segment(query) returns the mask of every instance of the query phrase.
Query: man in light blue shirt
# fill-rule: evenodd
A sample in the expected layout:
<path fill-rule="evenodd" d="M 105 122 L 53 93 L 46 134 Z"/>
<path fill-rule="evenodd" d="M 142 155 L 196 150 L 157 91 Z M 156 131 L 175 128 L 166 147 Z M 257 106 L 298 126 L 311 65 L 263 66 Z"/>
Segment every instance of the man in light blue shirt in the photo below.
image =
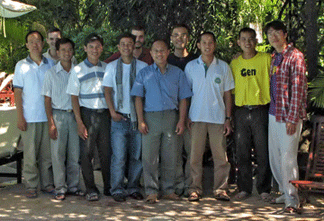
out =
<path fill-rule="evenodd" d="M 177 154 L 177 148 L 179 148 L 177 136 L 182 134 L 185 128 L 187 105 L 186 99 L 193 96 L 185 75 L 183 71 L 177 67 L 167 63 L 167 59 L 170 52 L 169 45 L 163 40 L 155 40 L 150 51 L 154 61 L 154 64 L 142 69 L 138 74 L 130 95 L 136 96 L 135 103 L 138 120 L 138 129 L 143 134 L 142 139 L 142 157 L 144 176 L 145 191 L 147 195 L 146 202 L 151 203 L 156 203 L 159 191 L 159 187 L 161 186 L 161 194 L 163 199 L 177 200 L 181 199 L 175 193 L 175 178 Z M 158 169 L 159 167 L 159 156 L 161 159 L 161 185 L 159 183 Z"/>

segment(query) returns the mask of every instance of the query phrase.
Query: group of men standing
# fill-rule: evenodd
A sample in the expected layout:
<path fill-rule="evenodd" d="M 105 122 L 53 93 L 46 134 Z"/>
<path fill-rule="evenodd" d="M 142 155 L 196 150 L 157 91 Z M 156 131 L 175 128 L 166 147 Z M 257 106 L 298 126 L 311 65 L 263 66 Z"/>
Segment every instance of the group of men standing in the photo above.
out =
<path fill-rule="evenodd" d="M 174 53 L 170 53 L 169 43 L 162 39 L 155 40 L 150 50 L 144 48 L 144 28 L 134 27 L 131 32 L 120 35 L 118 39 L 118 52 L 106 60 L 108 64 L 99 60 L 103 49 L 103 40 L 98 34 L 90 34 L 83 45 L 88 57 L 77 66 L 73 56 L 74 44 L 70 39 L 62 38 L 59 30 L 49 31 L 47 38 L 50 48 L 42 57 L 43 37 L 38 31 L 29 32 L 26 37 L 26 45 L 30 53 L 26 59 L 18 62 L 15 71 L 14 83 L 18 117 L 18 127 L 22 132 L 24 147 L 24 175 L 27 187 L 27 198 L 37 197 L 37 187 L 40 179 L 41 188 L 44 192 L 55 193 L 55 199 L 64 200 L 66 194 L 83 195 L 79 185 L 79 164 L 81 168 L 86 188 L 86 200 L 93 201 L 99 199 L 99 191 L 95 185 L 92 162 L 95 148 L 99 152 L 105 195 L 111 195 L 118 202 L 124 202 L 127 196 L 139 200 L 144 199 L 140 189 L 139 179 L 143 173 L 146 202 L 155 204 L 159 198 L 179 200 L 181 195 L 187 196 L 189 201 L 198 201 L 202 195 L 203 157 L 208 135 L 214 163 L 214 181 L 213 192 L 216 199 L 226 201 L 231 200 L 227 193 L 227 183 L 230 167 L 226 155 L 226 138 L 232 131 L 232 121 L 233 93 L 235 103 L 234 128 L 238 162 L 238 193 L 235 197 L 241 201 L 252 194 L 252 178 L 251 151 L 253 146 L 258 166 L 257 173 L 257 190 L 263 200 L 286 204 L 286 211 L 295 211 L 299 204 L 297 191 L 288 181 L 298 178 L 297 151 L 302 122 L 305 116 L 306 86 L 304 56 L 286 40 L 287 31 L 281 21 L 273 21 L 266 26 L 265 31 L 270 43 L 275 49 L 273 56 L 255 51 L 257 42 L 255 30 L 243 27 L 238 36 L 238 43 L 243 53 L 229 65 L 213 55 L 216 49 L 216 37 L 211 31 L 198 35 L 197 46 L 201 53 L 200 57 L 187 51 L 187 45 L 190 40 L 190 31 L 186 25 L 175 25 L 171 32 L 171 41 L 174 47 Z M 271 199 L 271 170 L 283 194 L 279 199 Z"/>

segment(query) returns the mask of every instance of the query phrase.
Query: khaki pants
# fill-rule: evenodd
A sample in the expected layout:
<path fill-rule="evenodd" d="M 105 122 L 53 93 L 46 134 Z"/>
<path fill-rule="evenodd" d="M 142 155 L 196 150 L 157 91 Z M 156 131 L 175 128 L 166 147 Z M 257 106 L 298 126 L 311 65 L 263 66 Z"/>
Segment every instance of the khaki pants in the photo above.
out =
<path fill-rule="evenodd" d="M 53 176 L 51 155 L 50 142 L 48 131 L 48 122 L 39 122 L 37 123 L 27 123 L 27 130 L 21 133 L 24 147 L 23 146 L 24 156 L 24 166 L 23 173 L 26 184 L 27 189 L 31 189 L 36 190 L 39 182 L 42 190 L 53 188 Z"/>
<path fill-rule="evenodd" d="M 221 124 L 216 124 L 200 122 L 195 122 L 192 126 L 192 134 L 191 159 L 190 163 L 191 169 L 192 183 L 190 187 L 190 192 L 196 191 L 200 194 L 202 194 L 202 190 L 203 160 L 203 156 L 205 151 L 206 141 L 207 134 L 209 134 L 210 146 L 212 153 L 214 164 L 214 183 L 213 190 L 215 194 L 220 192 L 226 190 L 228 177 L 229 175 L 230 165 L 227 160 L 225 144 L 226 140 L 223 134 L 223 130 L 224 126 Z"/>

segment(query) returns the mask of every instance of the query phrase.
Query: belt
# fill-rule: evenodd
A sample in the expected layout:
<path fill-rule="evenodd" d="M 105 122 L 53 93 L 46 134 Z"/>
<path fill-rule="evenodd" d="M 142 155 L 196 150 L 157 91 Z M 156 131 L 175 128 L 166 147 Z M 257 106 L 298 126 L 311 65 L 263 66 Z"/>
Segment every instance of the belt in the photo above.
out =
<path fill-rule="evenodd" d="M 264 107 L 266 107 L 266 105 L 244 105 L 239 108 L 245 108 L 249 110 L 256 109 Z"/>
<path fill-rule="evenodd" d="M 126 114 L 118 112 L 116 112 L 126 118 L 130 118 L 129 119 L 131 118 L 131 114 Z"/>
<path fill-rule="evenodd" d="M 81 108 L 86 110 L 89 111 L 97 113 L 105 113 L 103 112 L 108 111 L 108 109 L 92 109 L 84 107 L 81 107 Z"/>
<path fill-rule="evenodd" d="M 61 109 L 57 109 L 53 108 L 53 110 L 59 111 L 68 112 L 68 113 L 73 112 L 73 109 L 66 109 L 68 110 Z"/>

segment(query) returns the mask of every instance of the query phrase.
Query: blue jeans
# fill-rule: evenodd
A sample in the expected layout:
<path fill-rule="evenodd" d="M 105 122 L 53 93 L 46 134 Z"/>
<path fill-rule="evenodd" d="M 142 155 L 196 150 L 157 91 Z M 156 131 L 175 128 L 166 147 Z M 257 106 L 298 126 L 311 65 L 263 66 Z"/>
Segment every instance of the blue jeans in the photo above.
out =
<path fill-rule="evenodd" d="M 125 118 L 128 120 L 122 120 L 118 122 L 111 120 L 111 141 L 112 147 L 111 170 L 111 189 L 110 191 L 112 195 L 119 193 L 127 195 L 136 192 L 140 192 L 139 184 L 139 180 L 142 172 L 141 151 L 141 135 L 137 128 L 134 131 L 130 118 Z M 126 163 L 128 163 L 128 174 L 127 193 L 124 186 L 124 182 Z"/>

